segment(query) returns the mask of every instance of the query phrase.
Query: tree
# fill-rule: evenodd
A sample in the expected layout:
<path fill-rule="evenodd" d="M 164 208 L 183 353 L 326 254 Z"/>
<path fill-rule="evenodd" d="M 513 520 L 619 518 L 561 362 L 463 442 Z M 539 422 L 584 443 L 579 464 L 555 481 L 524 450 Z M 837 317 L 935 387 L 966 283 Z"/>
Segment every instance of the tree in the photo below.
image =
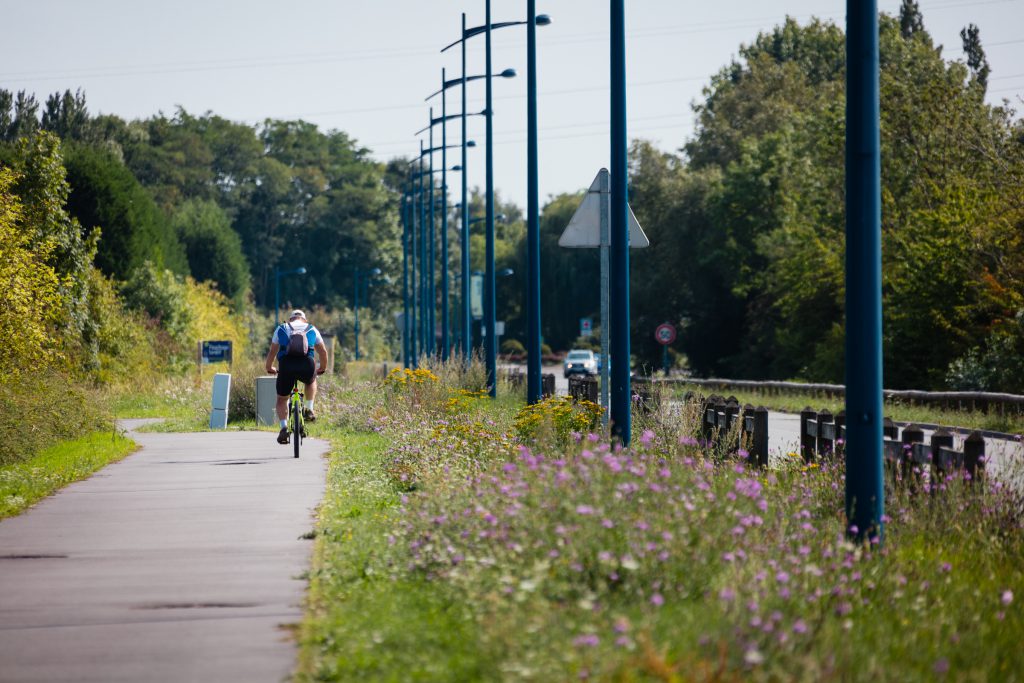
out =
<path fill-rule="evenodd" d="M 53 329 L 59 322 L 64 306 L 60 299 L 60 279 L 48 260 L 55 243 L 50 240 L 38 241 L 34 227 L 25 223 L 22 203 L 14 191 L 17 175 L 11 168 L 0 167 L 0 282 L 5 283 L 0 289 L 0 335 L 5 339 L 18 341 L 7 345 L 4 353 L 0 355 L 0 382 L 8 386 L 30 368 L 34 370 L 50 362 L 59 345 L 54 344 Z"/>
<path fill-rule="evenodd" d="M 172 227 L 183 244 L 192 276 L 199 282 L 208 281 L 214 284 L 219 291 L 238 306 L 242 304 L 249 291 L 250 279 L 248 265 L 243 254 L 241 240 L 231 227 L 230 219 L 219 205 L 209 200 L 187 200 L 175 213 L 171 221 Z"/>
<path fill-rule="evenodd" d="M 109 151 L 86 145 L 74 145 L 69 148 L 67 167 L 71 190 L 68 202 L 69 210 L 86 229 L 100 228 L 102 232 L 96 255 L 96 265 L 105 274 L 123 280 L 146 261 L 151 261 L 161 267 L 169 268 L 178 273 L 188 273 L 188 266 L 184 251 L 167 219 L 132 173 Z"/>
<path fill-rule="evenodd" d="M 20 138 L 32 136 L 39 128 L 38 112 L 39 106 L 35 96 L 20 90 L 15 97 L 8 91 L 0 89 L 0 141 L 13 142 Z"/>
<path fill-rule="evenodd" d="M 962 30 L 960 34 L 963 44 L 963 50 L 967 57 L 967 62 L 972 74 L 973 80 L 977 83 L 983 97 L 986 90 L 990 68 L 980 40 L 980 30 L 975 24 L 971 24 Z"/>
<path fill-rule="evenodd" d="M 48 98 L 42 115 L 41 128 L 50 131 L 59 136 L 62 140 L 81 139 L 85 137 L 89 119 L 84 93 L 78 89 L 73 95 L 70 90 L 66 90 L 63 94 L 55 93 Z"/>
<path fill-rule="evenodd" d="M 902 0 L 899 13 L 900 35 L 905 39 L 911 39 L 914 35 L 924 31 L 923 20 L 918 3 L 914 0 Z"/>

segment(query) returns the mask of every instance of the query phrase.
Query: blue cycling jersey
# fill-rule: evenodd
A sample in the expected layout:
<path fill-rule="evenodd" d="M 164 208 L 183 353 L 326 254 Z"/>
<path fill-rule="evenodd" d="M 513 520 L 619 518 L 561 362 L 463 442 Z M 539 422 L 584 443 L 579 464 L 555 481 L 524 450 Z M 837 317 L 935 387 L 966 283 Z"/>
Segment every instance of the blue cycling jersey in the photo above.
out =
<path fill-rule="evenodd" d="M 313 359 L 315 352 L 314 346 L 318 343 L 323 343 L 323 339 L 321 333 L 313 325 L 301 320 L 295 320 L 290 323 L 292 329 L 289 329 L 289 323 L 281 324 L 275 331 L 272 341 L 280 346 L 277 356 L 278 360 L 284 358 L 287 353 L 288 342 L 291 335 L 295 333 L 301 333 L 306 336 L 308 349 L 308 357 Z"/>

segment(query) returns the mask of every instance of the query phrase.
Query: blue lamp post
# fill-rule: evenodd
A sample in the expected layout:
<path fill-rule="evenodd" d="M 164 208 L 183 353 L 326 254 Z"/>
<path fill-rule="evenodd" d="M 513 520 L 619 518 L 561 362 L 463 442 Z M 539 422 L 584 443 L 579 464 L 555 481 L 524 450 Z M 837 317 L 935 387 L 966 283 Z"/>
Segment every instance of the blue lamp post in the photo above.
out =
<path fill-rule="evenodd" d="M 441 189 L 442 195 L 440 204 L 443 208 L 442 219 L 442 276 L 443 280 L 442 305 L 443 346 L 447 349 L 448 339 L 448 266 L 447 205 L 447 188 L 446 179 L 448 171 L 462 171 L 463 167 L 459 165 L 447 167 L 445 150 L 457 146 L 443 144 L 429 149 L 421 149 L 421 162 L 424 155 L 431 158 L 428 170 L 420 171 L 417 176 L 429 178 L 430 187 L 428 200 L 430 209 L 430 228 L 429 281 L 427 294 L 430 310 L 427 315 L 431 318 L 429 336 L 434 339 L 433 321 L 436 304 L 436 295 L 434 291 L 434 265 L 435 261 L 433 251 L 434 246 L 433 215 L 437 204 L 433 197 L 433 173 L 442 173 L 442 182 Z M 432 154 L 437 151 L 442 151 L 445 161 L 440 169 L 433 169 Z M 446 117 L 433 118 L 431 124 L 417 133 L 433 128 L 434 123 L 443 122 Z M 432 340 L 430 347 L 424 347 L 426 353 L 432 353 Z M 471 140 L 465 144 L 469 147 L 474 147 L 476 143 Z M 443 357 L 447 360 L 447 350 Z"/>
<path fill-rule="evenodd" d="M 876 1 L 855 2 L 848 0 L 846 51 L 847 72 L 846 95 L 846 384 L 847 440 L 845 501 L 849 523 L 848 534 L 858 540 L 877 536 L 880 541 L 884 535 L 883 407 L 880 134 L 878 14 Z"/>
<path fill-rule="evenodd" d="M 528 23 L 532 26 L 550 24 L 550 18 L 545 15 L 533 16 L 527 21 L 491 23 L 491 0 L 485 0 L 485 25 L 466 29 L 463 14 L 463 30 L 460 39 L 445 47 L 442 52 L 461 42 L 463 47 L 463 60 L 465 52 L 465 41 L 469 38 L 483 33 L 485 38 L 486 70 L 486 132 L 487 136 L 486 157 L 486 217 L 487 221 L 485 255 L 486 272 L 484 280 L 484 325 L 487 332 L 485 340 L 485 355 L 489 392 L 492 397 L 496 396 L 497 362 L 497 350 L 495 342 L 495 282 L 494 259 L 494 218 L 492 94 L 491 49 L 491 30 L 512 26 L 524 25 Z M 539 352 L 534 354 L 535 361 L 539 362 Z M 537 310 L 539 316 L 539 300 Z M 539 387 L 539 372 L 537 379 Z"/>
<path fill-rule="evenodd" d="M 430 138 L 430 148 L 424 151 L 430 158 L 430 173 L 433 173 L 433 152 L 438 151 L 442 152 L 441 179 L 441 206 L 443 207 L 441 232 L 442 270 L 442 360 L 448 360 L 450 352 L 449 329 L 449 301 L 448 294 L 449 286 L 448 223 L 447 200 L 447 150 L 460 145 L 447 145 L 446 122 L 456 116 L 446 114 L 444 68 L 442 70 L 442 89 L 438 91 L 442 94 L 442 116 L 434 118 L 432 108 L 430 123 L 416 134 L 429 130 Z M 434 259 L 432 250 L 435 242 L 433 234 L 433 183 L 431 180 L 431 272 L 431 293 L 430 297 L 432 309 L 436 303 L 436 296 L 433 292 L 434 279 L 433 272 Z M 442 129 L 442 143 L 438 146 L 433 146 L 433 127 L 440 122 Z M 464 162 L 466 155 L 466 148 L 475 146 L 475 141 L 464 139 L 462 145 Z M 449 170 L 463 170 L 465 165 L 456 165 Z M 433 344 L 434 333 L 432 328 L 431 333 L 431 344 Z M 433 329 L 433 309 L 431 315 L 431 326 Z M 434 92 L 428 99 L 438 94 Z M 462 180 L 465 184 L 465 173 Z M 485 114 L 481 111 L 478 115 Z"/>
<path fill-rule="evenodd" d="M 364 272 L 356 265 L 354 272 L 354 351 L 356 360 L 360 360 L 359 341 L 360 328 L 359 317 L 360 285 L 362 284 L 364 289 L 368 290 L 372 278 L 381 274 L 381 269 L 376 267 Z"/>
<path fill-rule="evenodd" d="M 407 181 L 406 188 L 403 192 L 401 202 L 401 215 L 403 231 L 402 240 L 403 273 L 402 278 L 403 312 L 402 337 L 402 359 L 404 368 L 409 368 L 412 362 L 410 313 L 409 286 L 409 253 L 411 194 Z"/>
<path fill-rule="evenodd" d="M 610 41 L 611 121 L 610 150 L 611 170 L 610 207 L 610 272 L 611 280 L 610 315 L 610 356 L 616 360 L 610 368 L 610 416 L 612 432 L 625 447 L 629 445 L 631 434 L 630 338 L 628 210 L 628 178 L 625 49 L 625 17 L 624 0 L 610 0 Z"/>
<path fill-rule="evenodd" d="M 479 114 L 486 116 L 488 134 L 487 147 L 488 158 L 492 159 L 492 142 L 490 138 L 492 111 L 490 96 L 491 75 L 489 52 L 487 63 L 487 72 L 483 75 L 466 76 L 466 56 L 465 39 L 480 32 L 480 27 L 467 31 L 464 12 L 462 18 L 462 37 L 441 50 L 442 53 L 457 44 L 462 45 L 462 77 L 455 79 L 445 80 L 442 76 L 442 88 L 428 96 L 427 100 L 457 85 L 462 86 L 462 113 L 458 115 L 462 120 L 462 167 L 466 168 L 466 138 L 467 132 L 466 117 L 473 114 L 467 113 L 466 95 L 466 84 L 471 81 L 487 79 L 488 102 L 484 110 Z M 461 202 L 461 212 L 462 219 L 461 236 L 462 308 L 461 312 L 463 329 L 468 329 L 471 317 L 469 306 L 469 278 L 467 274 L 470 268 L 469 247 L 469 226 L 465 218 L 468 213 L 468 185 L 467 174 L 462 175 Z M 463 355 L 467 360 L 472 353 L 470 335 L 464 335 Z M 503 78 L 512 78 L 517 75 L 514 69 L 507 68 L 498 75 Z"/>
<path fill-rule="evenodd" d="M 279 324 L 279 285 L 281 277 L 292 274 L 297 274 L 301 275 L 306 273 L 307 269 L 304 267 L 300 267 L 295 269 L 285 270 L 275 269 L 275 329 Z"/>

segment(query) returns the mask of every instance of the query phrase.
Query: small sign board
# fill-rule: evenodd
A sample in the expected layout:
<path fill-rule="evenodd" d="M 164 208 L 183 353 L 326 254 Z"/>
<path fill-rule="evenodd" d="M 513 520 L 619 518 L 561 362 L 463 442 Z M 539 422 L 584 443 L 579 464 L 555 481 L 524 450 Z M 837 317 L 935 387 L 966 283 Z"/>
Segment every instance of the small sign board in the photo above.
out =
<path fill-rule="evenodd" d="M 659 343 L 666 346 L 674 342 L 676 338 L 676 330 L 674 326 L 668 323 L 663 323 L 656 328 L 655 333 L 655 337 L 658 342 Z"/>
<path fill-rule="evenodd" d="M 472 318 L 478 320 L 483 318 L 483 274 L 472 274 L 470 282 L 470 305 Z"/>
<path fill-rule="evenodd" d="M 222 341 L 201 341 L 201 363 L 208 364 L 222 362 L 226 362 L 230 364 L 232 361 L 232 342 L 227 339 Z"/>
<path fill-rule="evenodd" d="M 580 318 L 580 332 L 579 336 L 583 337 L 592 336 L 593 332 L 593 319 L 589 317 Z"/>
<path fill-rule="evenodd" d="M 505 333 L 505 321 L 495 321 L 495 337 L 502 337 Z M 485 325 L 481 325 L 481 335 L 485 338 L 487 335 L 487 330 Z"/>

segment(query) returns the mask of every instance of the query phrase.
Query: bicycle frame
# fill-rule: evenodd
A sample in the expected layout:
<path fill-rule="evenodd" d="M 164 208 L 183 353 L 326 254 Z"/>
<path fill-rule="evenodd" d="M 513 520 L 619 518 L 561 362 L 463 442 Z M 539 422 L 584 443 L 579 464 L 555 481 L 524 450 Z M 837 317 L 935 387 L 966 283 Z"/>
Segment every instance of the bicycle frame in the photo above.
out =
<path fill-rule="evenodd" d="M 292 388 L 288 404 L 288 411 L 289 419 L 292 424 L 292 438 L 294 454 L 295 459 L 299 457 L 301 443 L 304 433 L 303 400 L 304 396 L 303 392 L 299 390 L 299 383 L 297 380 Z"/>

